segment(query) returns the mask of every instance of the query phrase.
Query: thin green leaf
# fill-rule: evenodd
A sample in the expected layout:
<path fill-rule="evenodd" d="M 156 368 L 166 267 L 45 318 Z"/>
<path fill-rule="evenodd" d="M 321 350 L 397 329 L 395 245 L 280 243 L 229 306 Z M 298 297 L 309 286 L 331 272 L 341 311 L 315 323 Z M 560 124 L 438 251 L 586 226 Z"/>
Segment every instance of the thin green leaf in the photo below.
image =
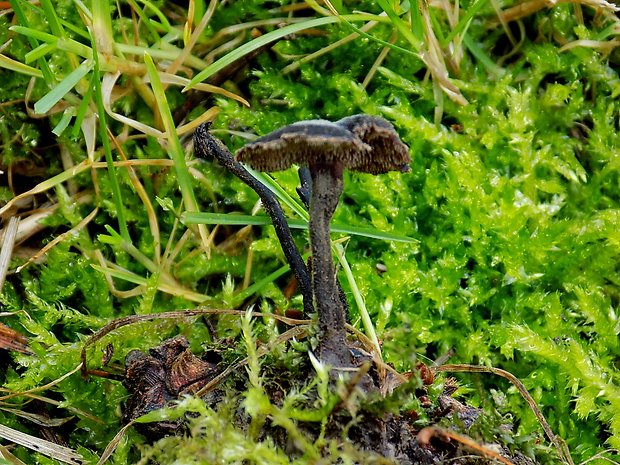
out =
<path fill-rule="evenodd" d="M 161 81 L 156 67 L 150 55 L 145 52 L 144 59 L 148 72 L 151 85 L 162 121 L 166 130 L 166 137 L 168 142 L 169 152 L 174 163 L 180 190 L 182 195 L 186 211 L 190 212 L 194 212 L 198 211 L 198 206 L 192 186 L 192 180 L 188 170 L 185 158 L 185 153 L 179 139 L 163 85 Z M 207 247 L 208 243 L 208 234 L 205 226 L 199 225 L 199 232 L 204 246 Z"/>
<path fill-rule="evenodd" d="M 73 89 L 78 82 L 93 68 L 93 60 L 85 60 L 83 63 L 72 71 L 50 91 L 42 97 L 38 102 L 34 104 L 34 112 L 40 115 L 46 113 L 64 97 L 67 93 Z"/>
<path fill-rule="evenodd" d="M 270 217 L 261 215 L 226 214 L 203 212 L 185 212 L 182 216 L 182 221 L 187 224 L 209 224 L 232 225 L 253 225 L 260 226 L 271 225 Z M 334 221 L 331 226 L 331 232 L 338 233 L 396 242 L 417 243 L 416 239 L 396 234 L 381 231 L 371 228 L 348 226 Z M 308 221 L 301 219 L 287 219 L 290 228 L 295 229 L 308 229 Z"/>
<path fill-rule="evenodd" d="M 90 104 L 95 87 L 94 82 L 95 74 L 94 76 L 94 72 L 89 82 L 88 87 L 82 98 L 80 105 L 77 111 L 71 136 L 75 138 L 78 136 L 83 121 Z"/>
<path fill-rule="evenodd" d="M 91 48 L 72 39 L 66 38 L 62 38 L 57 41 L 56 45 L 60 51 L 61 50 L 74 54 L 78 55 L 84 58 L 92 58 L 93 52 Z"/>
<path fill-rule="evenodd" d="M 29 23 L 26 15 L 22 8 L 22 3 L 26 6 L 31 7 L 30 3 L 19 0 L 10 0 L 10 3 L 19 24 L 27 27 Z M 47 84 L 51 85 L 54 81 L 53 75 L 47 62 L 43 59 L 39 59 L 39 64 L 43 78 L 44 78 Z M 32 49 L 36 49 L 39 45 L 36 39 L 31 37 L 27 37 Z"/>
<path fill-rule="evenodd" d="M 113 159 L 107 129 L 106 113 L 104 108 L 100 74 L 99 63 L 96 41 L 92 34 L 91 30 L 91 44 L 93 48 L 93 52 L 94 61 L 93 72 L 94 94 L 97 107 L 99 126 L 99 134 L 103 145 L 106 162 L 112 193 L 113 200 L 116 207 L 120 233 L 123 238 L 129 243 L 131 243 L 131 238 L 129 233 L 125 216 L 120 187 L 117 176 L 116 169 L 113 164 Z"/>
<path fill-rule="evenodd" d="M 47 112 L 57 103 L 93 68 L 93 62 L 90 60 L 86 60 L 68 75 L 55 87 L 47 94 L 34 104 L 35 113 L 39 114 L 43 114 Z"/>
<path fill-rule="evenodd" d="M 487 2 L 487 0 L 476 0 L 475 3 L 464 11 L 464 15 L 459 21 L 455 28 L 451 30 L 445 39 L 441 41 L 442 47 L 447 47 L 450 42 L 458 35 L 465 32 L 471 23 L 471 21 L 473 18 L 481 9 Z"/>
<path fill-rule="evenodd" d="M 58 16 L 57 17 L 56 11 L 55 4 L 48 0 L 41 0 L 40 2 L 44 12 L 45 17 L 49 25 L 52 32 L 56 37 L 61 38 L 65 37 L 65 33 Z"/>
<path fill-rule="evenodd" d="M 128 0 L 129 5 L 142 21 L 151 37 L 149 42 L 154 43 L 159 43 L 160 37 L 157 31 L 150 20 L 150 19 L 138 4 L 133 0 Z"/>
<path fill-rule="evenodd" d="M 304 207 L 287 192 L 270 176 L 265 173 L 259 172 L 251 168 L 246 166 L 246 169 L 258 180 L 276 195 L 281 202 L 287 206 L 299 216 L 306 221 L 309 219 L 308 213 Z"/>
<path fill-rule="evenodd" d="M 300 23 L 292 24 L 270 32 L 259 37 L 235 49 L 210 65 L 201 72 L 196 75 L 185 88 L 184 91 L 191 89 L 194 85 L 205 80 L 225 67 L 251 52 L 261 47 L 277 40 L 287 35 L 296 33 L 311 28 L 322 26 L 339 22 L 341 17 L 329 16 L 330 17 L 316 18 Z M 364 21 L 369 19 L 370 15 L 358 14 L 351 14 L 343 17 L 350 21 Z M 373 15 L 371 19 L 376 19 Z"/>
<path fill-rule="evenodd" d="M 176 131 L 176 127 L 167 100 L 167 98 L 156 67 L 150 55 L 145 53 L 144 58 L 152 88 L 165 129 L 169 145 L 171 158 L 174 162 L 180 190 L 181 190 L 186 209 L 189 211 L 197 211 L 198 209 L 192 186 L 191 177 L 187 168 L 184 152 Z"/>
<path fill-rule="evenodd" d="M 43 43 L 33 50 L 32 50 L 25 55 L 25 63 L 30 63 L 37 60 L 42 57 L 53 51 L 57 49 L 56 43 Z"/>
<path fill-rule="evenodd" d="M 43 78 L 43 73 L 39 70 L 35 68 L 29 66 L 18 61 L 12 59 L 4 55 L 0 54 L 0 67 L 23 74 L 34 77 L 39 78 Z"/>
<path fill-rule="evenodd" d="M 10 30 L 23 35 L 35 41 L 34 49 L 38 48 L 38 44 L 35 40 L 39 40 L 48 44 L 53 44 L 60 50 L 61 50 L 76 54 L 85 58 L 92 58 L 92 50 L 91 48 L 72 39 L 68 38 L 59 38 L 51 34 L 31 28 L 20 26 L 10 26 Z"/>
<path fill-rule="evenodd" d="M 332 248 L 336 253 L 339 262 L 344 272 L 357 305 L 364 329 L 365 333 L 373 343 L 377 355 L 382 358 L 381 346 L 375 331 L 373 323 L 362 296 L 352 271 L 346 258 L 344 249 L 341 244 L 332 244 Z"/>
<path fill-rule="evenodd" d="M 405 39 L 417 50 L 421 49 L 424 42 L 416 37 L 407 23 L 401 19 L 399 15 L 395 12 L 391 5 L 385 0 L 377 0 L 382 9 L 383 9 L 390 19 L 392 23 Z"/>
<path fill-rule="evenodd" d="M 424 32 L 423 19 L 420 10 L 418 6 L 418 1 L 424 1 L 422 0 L 412 0 L 412 4 L 409 10 L 411 21 L 411 30 L 414 36 L 422 43 L 424 39 Z"/>
<path fill-rule="evenodd" d="M 62 116 L 57 124 L 52 131 L 55 135 L 60 136 L 68 126 L 74 114 L 74 107 L 66 108 Z"/>
<path fill-rule="evenodd" d="M 91 264 L 92 268 L 102 273 L 121 280 L 146 287 L 149 285 L 149 278 L 146 278 L 119 267 L 110 268 L 95 264 Z M 178 296 L 194 302 L 205 304 L 211 300 L 211 298 L 205 295 L 181 287 L 177 284 L 171 285 L 165 282 L 159 281 L 157 284 L 160 291 L 168 294 Z"/>
<path fill-rule="evenodd" d="M 484 52 L 469 36 L 465 35 L 462 40 L 464 44 L 467 48 L 478 60 L 493 76 L 498 77 L 502 76 L 505 72 L 502 68 L 495 64 L 495 63 L 491 58 L 487 56 Z"/>
<path fill-rule="evenodd" d="M 419 57 L 418 53 L 399 46 L 379 38 L 357 27 L 345 18 L 347 16 L 339 16 L 343 23 L 344 23 L 352 30 L 356 33 L 365 38 L 381 45 L 390 49 L 413 56 Z M 379 16 L 373 20 L 376 21 L 383 20 L 384 22 L 389 19 Z"/>
<path fill-rule="evenodd" d="M 9 30 L 23 35 L 27 37 L 42 41 L 48 43 L 56 43 L 60 38 L 46 32 L 28 27 L 20 26 L 10 26 Z M 32 48 L 36 48 L 37 45 Z"/>
<path fill-rule="evenodd" d="M 262 279 L 249 286 L 245 289 L 236 294 L 233 298 L 233 305 L 236 306 L 240 305 L 244 300 L 258 292 L 265 286 L 271 283 L 291 270 L 290 269 L 289 265 L 285 265 L 268 275 Z"/>

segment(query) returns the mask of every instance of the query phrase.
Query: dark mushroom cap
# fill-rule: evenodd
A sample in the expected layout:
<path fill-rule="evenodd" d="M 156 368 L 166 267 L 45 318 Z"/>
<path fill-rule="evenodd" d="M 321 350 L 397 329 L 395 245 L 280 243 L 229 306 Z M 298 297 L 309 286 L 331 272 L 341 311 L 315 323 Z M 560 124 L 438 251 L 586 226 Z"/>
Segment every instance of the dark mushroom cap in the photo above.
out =
<path fill-rule="evenodd" d="M 362 141 L 372 147 L 372 155 L 368 160 L 367 164 L 355 168 L 360 171 L 376 174 L 384 173 L 390 171 L 409 171 L 410 158 L 408 148 L 399 137 L 391 123 L 380 117 L 373 116 L 362 114 L 358 114 L 344 118 L 336 122 L 336 124 L 350 131 Z"/>
<path fill-rule="evenodd" d="M 237 153 L 237 159 L 257 170 L 270 172 L 288 169 L 293 164 L 307 166 L 311 164 L 330 164 L 341 161 L 345 167 L 355 165 L 364 154 L 370 151 L 370 147 L 346 129 L 326 120 L 308 120 L 299 122 L 283 127 L 244 146 Z"/>
<path fill-rule="evenodd" d="M 392 125 L 384 119 L 365 115 L 357 115 L 340 120 L 337 124 L 324 120 L 311 120 L 298 122 L 277 130 L 246 145 L 237 152 L 237 159 L 255 169 L 268 172 L 288 169 L 293 163 L 304 166 L 315 165 L 328 165 L 339 164 L 346 169 L 377 174 L 393 170 L 406 171 L 410 160 L 407 146 L 402 143 Z"/>

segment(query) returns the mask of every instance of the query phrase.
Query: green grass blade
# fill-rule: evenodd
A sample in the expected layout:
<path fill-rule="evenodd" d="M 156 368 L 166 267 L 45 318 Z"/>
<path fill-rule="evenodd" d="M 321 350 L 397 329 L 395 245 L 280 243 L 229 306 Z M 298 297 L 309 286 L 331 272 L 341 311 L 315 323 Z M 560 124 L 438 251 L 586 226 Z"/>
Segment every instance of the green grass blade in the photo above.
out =
<path fill-rule="evenodd" d="M 74 114 L 74 107 L 66 108 L 62 116 L 57 124 L 52 131 L 55 135 L 60 136 L 68 126 Z"/>
<path fill-rule="evenodd" d="M 55 5 L 49 0 L 41 0 L 41 5 L 43 9 L 45 17 L 49 25 L 52 32 L 56 37 L 61 38 L 65 37 L 65 32 L 56 13 Z"/>
<path fill-rule="evenodd" d="M 258 180 L 276 195 L 281 202 L 287 206 L 299 216 L 303 219 L 307 221 L 309 217 L 308 213 L 304 207 L 287 192 L 270 176 L 264 173 L 252 169 L 246 166 L 246 169 Z"/>
<path fill-rule="evenodd" d="M 425 1 L 423 0 L 412 0 L 412 3 L 410 7 L 409 12 L 411 20 L 411 30 L 413 34 L 420 42 L 424 42 L 424 32 L 423 19 L 420 10 L 418 6 L 418 1 Z"/>
<path fill-rule="evenodd" d="M 412 31 L 409 25 L 404 21 L 401 18 L 395 11 L 387 0 L 377 0 L 378 3 L 388 16 L 392 23 L 404 38 L 413 46 L 415 50 L 420 50 L 423 45 L 423 40 L 420 40 Z"/>
<path fill-rule="evenodd" d="M 133 0 L 128 0 L 129 5 L 131 6 L 133 10 L 139 17 L 146 28 L 151 37 L 150 43 L 159 43 L 160 37 L 157 31 L 150 20 L 150 19 L 138 4 Z"/>
<path fill-rule="evenodd" d="M 22 26 L 10 26 L 9 30 L 23 35 L 29 38 L 35 39 L 47 43 L 56 43 L 60 38 L 46 32 L 28 27 Z M 36 48 L 39 45 L 38 44 L 32 48 Z"/>
<path fill-rule="evenodd" d="M 23 74 L 34 77 L 38 78 L 42 78 L 44 77 L 43 73 L 39 70 L 35 68 L 29 66 L 18 61 L 12 59 L 4 55 L 0 54 L 0 67 Z"/>
<path fill-rule="evenodd" d="M 268 216 L 260 215 L 227 214 L 204 212 L 186 212 L 181 217 L 182 221 L 187 224 L 205 224 L 266 226 L 271 224 L 271 220 Z M 419 241 L 409 237 L 377 230 L 373 228 L 359 227 L 344 225 L 335 221 L 331 226 L 332 233 L 339 233 L 395 242 L 416 243 Z M 295 229 L 308 229 L 308 221 L 301 219 L 287 219 L 290 228 Z"/>
<path fill-rule="evenodd" d="M 47 112 L 67 94 L 93 67 L 93 60 L 86 60 L 68 75 L 56 86 L 47 94 L 34 104 L 35 113 L 39 114 L 43 114 Z"/>
<path fill-rule="evenodd" d="M 89 108 L 90 103 L 92 99 L 93 93 L 95 87 L 94 82 L 94 74 L 93 74 L 89 83 L 86 91 L 82 97 L 82 100 L 76 114 L 73 129 L 71 134 L 73 138 L 77 138 L 83 121 Z"/>
<path fill-rule="evenodd" d="M 297 33 L 303 30 L 335 23 L 339 22 L 341 18 L 334 16 L 316 18 L 299 23 L 289 25 L 270 32 L 259 37 L 235 49 L 210 65 L 195 76 L 185 88 L 185 91 L 190 89 L 196 84 L 203 81 L 240 58 L 263 46 L 275 41 L 287 35 Z M 364 21 L 369 19 L 370 15 L 358 14 L 342 16 L 351 21 Z M 376 19 L 373 15 L 371 19 Z"/>
<path fill-rule="evenodd" d="M 357 27 L 352 23 L 346 19 L 346 16 L 339 16 L 343 23 L 344 23 L 352 30 L 362 37 L 377 43 L 383 46 L 393 50 L 413 56 L 417 58 L 420 57 L 418 53 L 399 46 L 379 38 Z M 373 21 L 383 20 L 384 23 L 387 18 L 379 16 Z"/>
<path fill-rule="evenodd" d="M 55 43 L 43 43 L 33 50 L 32 50 L 25 55 L 25 63 L 28 64 L 35 61 L 53 51 L 57 48 Z"/>
<path fill-rule="evenodd" d="M 441 42 L 442 47 L 447 47 L 450 42 L 458 35 L 465 32 L 469 26 L 473 18 L 482 8 L 487 2 L 487 0 L 477 0 L 472 6 L 468 8 L 464 11 L 464 15 L 454 29 L 450 31 L 446 38 Z"/>
<path fill-rule="evenodd" d="M 165 92 L 156 67 L 150 55 L 145 52 L 144 59 L 152 88 L 161 118 L 163 122 L 166 132 L 170 154 L 175 166 L 178 181 L 186 211 L 191 212 L 198 212 L 198 207 L 192 185 L 192 180 L 188 170 L 185 158 L 185 153 L 178 137 L 175 125 Z M 199 232 L 204 246 L 207 247 L 208 241 L 208 234 L 204 225 L 199 225 Z"/>
<path fill-rule="evenodd" d="M 98 53 L 96 46 L 96 41 L 91 32 L 91 44 L 93 48 L 94 65 L 93 68 L 93 78 L 95 99 L 97 107 L 99 126 L 99 134 L 103 145 L 113 199 L 116 208 L 120 234 L 128 243 L 131 243 L 131 238 L 128 229 L 126 219 L 124 213 L 125 210 L 123 205 L 121 191 L 113 161 L 109 138 L 107 132 L 107 121 L 103 100 L 99 67 Z"/>
<path fill-rule="evenodd" d="M 92 58 L 93 52 L 91 48 L 72 39 L 67 38 L 63 38 L 58 40 L 56 44 L 59 50 L 62 50 L 82 57 L 87 59 Z"/>
<path fill-rule="evenodd" d="M 170 155 L 174 162 L 179 185 L 187 211 L 197 211 L 198 209 L 192 186 L 191 177 L 187 168 L 184 151 L 177 134 L 176 129 L 168 103 L 164 88 L 159 77 L 157 69 L 150 55 L 145 53 L 144 58 L 152 88 L 165 129 L 167 138 L 169 143 Z"/>
<path fill-rule="evenodd" d="M 21 34 L 31 39 L 35 40 L 36 45 L 32 48 L 37 50 L 38 46 L 36 39 L 51 45 L 53 44 L 60 50 L 76 54 L 85 58 L 91 58 L 92 54 L 92 49 L 87 46 L 69 38 L 60 38 L 48 33 L 27 27 L 21 26 L 11 26 L 9 29 L 14 32 Z"/>
<path fill-rule="evenodd" d="M 467 48 L 476 58 L 491 74 L 497 78 L 504 74 L 504 70 L 500 67 L 488 56 L 484 52 L 468 35 L 464 35 L 462 41 Z"/>
<path fill-rule="evenodd" d="M 10 0 L 10 3 L 13 10 L 18 23 L 26 27 L 29 25 L 28 20 L 26 15 L 22 8 L 22 4 L 23 0 Z M 53 75 L 51 71 L 47 62 L 43 59 L 39 59 L 39 64 L 41 71 L 42 75 L 46 82 L 51 85 L 54 81 Z M 27 37 L 32 49 L 36 49 L 39 45 L 36 39 L 31 37 Z M 30 6 L 30 4 L 26 2 L 25 3 L 26 6 Z"/>
<path fill-rule="evenodd" d="M 290 271 L 290 267 L 287 265 L 285 265 L 268 275 L 262 279 L 249 286 L 245 289 L 236 294 L 233 298 L 233 304 L 235 307 L 239 305 L 246 299 L 256 293 L 265 286 L 269 284 L 285 274 Z"/>
<path fill-rule="evenodd" d="M 121 280 L 146 287 L 149 285 L 149 279 L 121 268 L 110 268 L 95 264 L 91 264 L 92 268 L 102 273 Z M 202 304 L 206 304 L 212 299 L 208 296 L 177 286 L 171 286 L 164 282 L 158 282 L 158 289 L 162 292 L 181 297 L 190 301 Z"/>
<path fill-rule="evenodd" d="M 336 253 L 339 262 L 344 272 L 357 305 L 364 329 L 365 333 L 373 343 L 376 352 L 380 359 L 382 357 L 381 346 L 375 331 L 373 322 L 365 305 L 365 302 L 357 285 L 356 281 L 345 255 L 344 248 L 339 244 L 333 244 L 332 248 Z"/>

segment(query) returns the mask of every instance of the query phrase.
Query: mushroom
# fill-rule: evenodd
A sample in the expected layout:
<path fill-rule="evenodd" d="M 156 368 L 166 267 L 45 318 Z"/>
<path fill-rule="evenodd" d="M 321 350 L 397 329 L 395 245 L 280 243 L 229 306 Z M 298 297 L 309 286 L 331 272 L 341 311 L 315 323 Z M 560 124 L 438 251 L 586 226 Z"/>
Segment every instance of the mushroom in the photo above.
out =
<path fill-rule="evenodd" d="M 318 312 L 320 334 L 318 354 L 321 361 L 334 367 L 351 367 L 351 356 L 346 342 L 345 317 L 344 307 L 340 299 L 331 249 L 330 232 L 330 221 L 338 204 L 343 188 L 343 169 L 379 174 L 392 170 L 405 170 L 410 160 L 407 147 L 399 138 L 391 124 L 383 119 L 366 115 L 356 115 L 334 123 L 324 120 L 311 120 L 298 122 L 275 131 L 244 146 L 237 153 L 237 159 L 257 170 L 270 171 L 284 170 L 295 164 L 308 167 L 312 181 L 309 230 L 312 255 L 312 281 L 315 304 Z"/>

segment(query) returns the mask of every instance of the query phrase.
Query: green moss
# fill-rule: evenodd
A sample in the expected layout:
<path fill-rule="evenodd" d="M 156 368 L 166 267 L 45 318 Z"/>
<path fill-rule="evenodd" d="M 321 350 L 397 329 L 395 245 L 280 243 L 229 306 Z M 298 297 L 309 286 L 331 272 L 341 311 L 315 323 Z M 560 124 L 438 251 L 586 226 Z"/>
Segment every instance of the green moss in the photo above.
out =
<path fill-rule="evenodd" d="M 383 46 L 366 38 L 355 40 L 284 75 L 281 71 L 291 56 L 302 56 L 329 45 L 352 33 L 346 25 L 331 25 L 314 34 L 285 37 L 224 84 L 250 99 L 251 110 L 223 98 L 215 99 L 221 111 L 213 127 L 233 152 L 247 140 L 227 131 L 263 134 L 297 120 L 321 117 L 334 120 L 361 111 L 389 118 L 412 151 L 411 173 L 377 176 L 346 174 L 344 195 L 334 221 L 414 237 L 416 244 L 391 243 L 351 236 L 346 243 L 347 259 L 384 344 L 384 357 L 401 370 L 409 369 L 414 353 L 432 360 L 454 351 L 450 362 L 478 363 L 506 368 L 523 381 L 557 433 L 566 439 L 577 462 L 588 458 L 607 446 L 620 447 L 618 280 L 620 210 L 618 100 L 620 93 L 617 51 L 561 46 L 576 39 L 609 40 L 617 23 L 582 6 L 583 24 L 571 4 L 559 4 L 508 24 L 517 41 L 513 46 L 503 27 L 489 27 L 496 14 L 490 3 L 479 9 L 465 32 L 472 46 L 463 43 L 463 59 L 447 71 L 470 104 L 458 106 L 434 87 L 421 58 L 391 50 L 367 86 L 361 85 Z M 146 209 L 124 167 L 118 170 L 123 211 L 118 212 L 106 171 L 85 172 L 71 179 L 79 189 L 93 189 L 93 202 L 77 206 L 65 185 L 36 198 L 28 210 L 53 198 L 60 208 L 45 221 L 47 242 L 77 225 L 97 206 L 97 216 L 83 229 L 48 251 L 44 261 L 9 277 L 1 299 L 8 312 L 7 324 L 28 334 L 38 359 L 18 354 L 4 377 L 5 387 L 25 390 L 50 382 L 77 366 L 81 342 L 113 317 L 193 307 L 196 303 L 157 291 L 158 272 L 152 272 L 114 240 L 107 228 L 122 214 L 128 222 L 132 245 L 186 287 L 223 304 L 231 304 L 245 279 L 248 250 L 252 250 L 251 284 L 260 281 L 285 263 L 272 227 L 253 230 L 253 238 L 237 254 L 214 249 L 208 257 L 194 233 L 178 242 L 185 231 L 175 215 L 184 210 L 174 167 L 134 167 L 157 215 L 162 243 L 156 244 Z M 58 119 L 31 121 L 21 107 L 1 106 L 2 170 L 16 175 L 18 193 L 61 171 L 60 147 L 77 163 L 87 159 L 85 141 L 47 136 Z M 190 450 L 202 451 L 216 430 L 239 446 L 221 451 L 257 463 L 288 463 L 282 452 L 243 434 L 228 422 L 230 403 L 216 413 L 192 398 L 177 408 L 201 414 L 193 419 L 192 439 L 169 438 L 143 450 L 144 461 L 168 463 Z M 87 383 L 76 373 L 55 388 L 62 405 L 94 414 L 102 423 L 82 414 L 68 441 L 100 452 L 120 427 L 117 409 L 126 393 L 118 382 L 91 377 Z M 523 440 L 542 434 L 536 418 L 513 387 L 490 375 L 459 375 L 468 401 L 498 412 L 498 423 L 510 414 Z M 201 211 L 251 213 L 258 196 L 215 163 L 201 161 L 191 166 L 204 176 L 193 183 Z M 115 345 L 114 363 L 120 364 L 131 348 L 156 346 L 164 338 L 182 332 L 196 350 L 211 337 L 205 325 L 174 322 L 150 323 L 119 329 L 92 348 L 92 365 L 97 367 L 106 343 Z M 273 16 L 269 9 L 291 2 L 234 2 L 216 10 L 199 47 L 223 27 Z M 283 296 L 290 274 L 262 286 L 255 295 L 263 309 L 299 307 L 299 299 Z M 168 159 L 167 149 L 152 137 L 123 140 L 123 151 L 131 159 Z M 158 119 L 135 91 L 114 102 L 114 109 L 153 127 Z M 0 37 L 14 39 L 3 53 L 22 61 L 31 47 L 23 36 L 8 31 L 9 16 L 0 17 Z M 114 277 L 115 292 L 98 269 L 101 258 L 147 281 L 144 288 Z M 22 99 L 29 79 L 3 70 L 3 99 Z M 143 440 L 134 432 L 114 453 L 116 463 L 136 461 Z M 433 25 L 440 40 L 454 29 L 443 12 L 431 7 Z M 114 16 L 116 40 L 133 42 L 133 23 Z M 63 51 L 45 57 L 60 80 L 70 67 Z M 295 198 L 297 174 L 292 170 L 275 175 L 277 182 Z M 344 11 L 364 10 L 379 13 L 375 2 L 332 2 Z M 71 2 L 63 2 L 56 13 L 84 30 Z M 222 318 L 219 335 L 239 337 L 238 319 Z M 48 30 L 43 14 L 35 7 L 26 10 L 33 29 Z M 383 41 L 391 40 L 395 25 L 384 22 L 370 32 Z M 161 32 L 159 24 L 137 32 L 142 44 L 157 47 L 151 34 Z M 166 95 L 172 108 L 183 108 L 186 96 L 172 86 Z M 176 7 L 155 1 L 179 29 L 183 27 Z M 406 389 L 393 401 L 415 409 L 416 399 Z M 31 102 L 50 91 L 41 80 L 35 81 Z M 351 305 L 351 322 L 359 315 L 349 285 L 341 279 Z M 219 244 L 238 229 L 223 227 L 215 238 Z M 294 233 L 301 250 L 307 251 L 307 233 Z M 2 424 L 18 425 L 17 418 L 2 412 Z M 109 120 L 111 133 L 122 134 L 121 123 Z M 173 208 L 164 212 L 155 199 L 166 199 Z M 502 68 L 491 73 L 481 56 Z M 481 438 L 497 424 L 481 424 Z M 0 197 L 7 200 L 13 193 L 2 187 Z M 133 289 L 136 295 L 126 298 L 117 293 Z M 173 32 L 164 38 L 181 47 Z M 260 340 L 274 336 L 257 328 Z M 462 13 L 479 4 L 465 1 Z M 411 46 L 396 35 L 396 46 Z M 123 77 L 122 86 L 129 90 L 132 81 Z M 154 9 L 144 12 L 158 23 Z M 20 459 L 33 463 L 22 449 Z M 201 111 L 192 107 L 189 120 Z"/>

